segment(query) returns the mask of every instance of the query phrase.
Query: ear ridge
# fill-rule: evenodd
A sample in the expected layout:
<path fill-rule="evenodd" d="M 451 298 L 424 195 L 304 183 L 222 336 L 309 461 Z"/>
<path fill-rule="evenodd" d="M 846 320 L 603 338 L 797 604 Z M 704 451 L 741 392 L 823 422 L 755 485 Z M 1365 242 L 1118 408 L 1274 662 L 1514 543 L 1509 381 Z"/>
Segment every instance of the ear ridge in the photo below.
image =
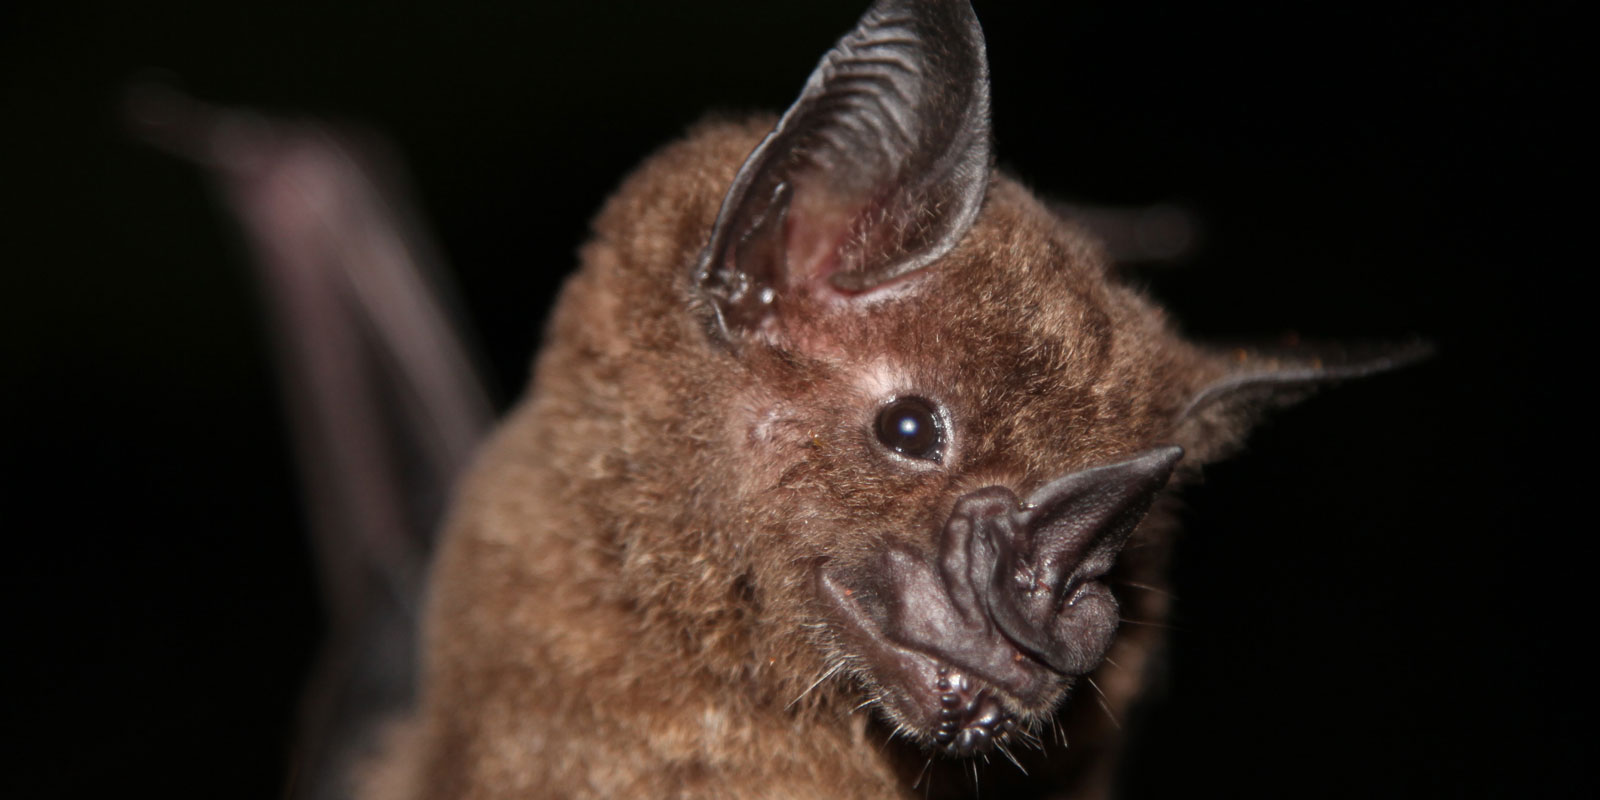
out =
<path fill-rule="evenodd" d="M 950 251 L 971 227 L 986 192 L 991 164 L 987 65 L 981 30 L 967 0 L 878 0 L 813 70 L 798 100 L 744 162 L 725 197 L 695 275 L 698 288 L 710 300 L 722 335 L 760 328 L 788 293 L 822 289 L 844 294 L 861 294 L 923 268 Z"/>
<path fill-rule="evenodd" d="M 1220 378 L 1201 388 L 1177 416 L 1174 439 L 1190 450 L 1197 464 L 1219 458 L 1236 448 L 1248 428 L 1267 412 L 1304 400 L 1321 389 L 1349 380 L 1373 376 L 1410 366 L 1428 358 L 1434 351 L 1432 344 L 1419 340 L 1398 344 L 1297 345 L 1291 348 L 1236 348 L 1233 357 L 1217 354 L 1216 361 L 1231 361 Z"/>

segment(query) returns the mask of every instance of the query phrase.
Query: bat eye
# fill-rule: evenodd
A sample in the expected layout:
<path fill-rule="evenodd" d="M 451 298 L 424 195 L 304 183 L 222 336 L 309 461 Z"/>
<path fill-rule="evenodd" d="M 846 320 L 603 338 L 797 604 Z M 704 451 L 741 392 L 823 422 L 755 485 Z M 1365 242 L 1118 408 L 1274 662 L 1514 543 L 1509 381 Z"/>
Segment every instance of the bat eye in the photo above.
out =
<path fill-rule="evenodd" d="M 933 405 L 921 397 L 902 397 L 892 401 L 879 412 L 876 423 L 876 435 L 882 444 L 900 454 L 914 458 L 936 461 L 940 460 L 942 447 L 942 434 L 939 417 Z"/>

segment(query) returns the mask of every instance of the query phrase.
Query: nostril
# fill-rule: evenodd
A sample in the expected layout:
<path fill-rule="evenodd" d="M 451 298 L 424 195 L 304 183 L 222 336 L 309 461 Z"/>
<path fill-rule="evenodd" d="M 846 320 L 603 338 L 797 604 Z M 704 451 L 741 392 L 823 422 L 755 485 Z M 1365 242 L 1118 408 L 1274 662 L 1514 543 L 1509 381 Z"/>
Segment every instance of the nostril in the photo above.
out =
<path fill-rule="evenodd" d="M 1035 595 L 1048 589 L 1044 582 L 1030 564 L 1019 562 L 1013 574 L 1013 582 L 1018 591 L 1026 595 Z"/>
<path fill-rule="evenodd" d="M 1094 579 L 1077 578 L 1067 587 L 1065 593 L 1066 599 L 1063 605 L 1063 609 L 1076 607 L 1085 597 L 1094 595 L 1101 584 L 1096 583 Z"/>

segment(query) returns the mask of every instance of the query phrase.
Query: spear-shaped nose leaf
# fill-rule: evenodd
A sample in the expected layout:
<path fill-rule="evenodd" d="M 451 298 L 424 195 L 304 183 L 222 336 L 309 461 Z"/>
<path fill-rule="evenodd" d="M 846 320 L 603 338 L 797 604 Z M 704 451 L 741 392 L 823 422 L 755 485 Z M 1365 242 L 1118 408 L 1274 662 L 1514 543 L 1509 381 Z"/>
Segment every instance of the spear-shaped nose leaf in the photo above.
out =
<path fill-rule="evenodd" d="M 1106 573 L 1168 479 L 1184 451 L 1178 446 L 1151 449 L 1129 460 L 1065 475 L 1034 492 L 1013 518 L 1015 524 L 995 527 L 1007 532 L 992 542 L 997 551 L 985 598 L 988 614 L 1002 632 L 1023 650 L 1063 674 L 1083 674 L 1098 666 L 1116 630 L 1118 609 L 1108 590 L 1093 581 Z"/>

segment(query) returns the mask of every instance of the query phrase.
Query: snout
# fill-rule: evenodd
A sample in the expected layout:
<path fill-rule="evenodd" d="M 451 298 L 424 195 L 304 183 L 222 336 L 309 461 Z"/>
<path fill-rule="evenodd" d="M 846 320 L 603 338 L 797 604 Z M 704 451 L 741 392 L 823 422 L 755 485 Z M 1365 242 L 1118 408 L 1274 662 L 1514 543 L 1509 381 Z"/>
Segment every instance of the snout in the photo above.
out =
<path fill-rule="evenodd" d="M 1183 456 L 1180 447 L 1155 448 L 1125 461 L 1072 473 L 1049 483 L 1021 501 L 1006 487 L 988 487 L 960 496 L 939 534 L 937 554 L 888 549 L 869 567 L 823 566 L 819 586 L 886 690 L 881 696 L 908 706 L 889 710 L 904 721 L 920 726 L 940 745 L 950 741 L 949 675 L 958 675 L 974 688 L 959 717 L 1006 719 L 1016 714 L 1047 714 L 1060 697 L 1066 680 L 1097 668 L 1114 637 L 1119 617 L 1115 599 L 1101 581 Z M 966 736 L 981 746 L 985 736 Z"/>

